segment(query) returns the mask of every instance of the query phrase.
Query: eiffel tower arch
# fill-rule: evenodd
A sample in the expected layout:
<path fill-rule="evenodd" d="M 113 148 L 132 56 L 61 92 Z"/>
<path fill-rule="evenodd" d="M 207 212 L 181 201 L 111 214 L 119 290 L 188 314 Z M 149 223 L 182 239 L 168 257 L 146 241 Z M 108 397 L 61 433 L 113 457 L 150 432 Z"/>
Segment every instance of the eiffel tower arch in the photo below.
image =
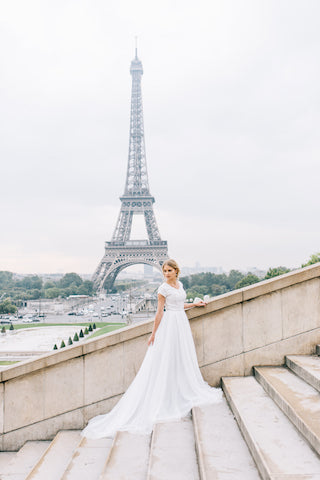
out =
<path fill-rule="evenodd" d="M 92 279 L 98 290 L 111 289 L 118 274 L 127 267 L 138 264 L 148 264 L 161 270 L 161 266 L 168 257 L 167 241 L 162 240 L 159 231 L 153 209 L 154 197 L 150 194 L 146 161 L 141 81 L 143 70 L 142 64 L 138 57 L 136 48 L 135 57 L 132 61 L 130 71 L 132 78 L 131 109 L 130 122 L 129 147 L 127 173 L 124 194 L 120 197 L 121 203 L 120 211 L 111 241 L 105 242 L 105 253 L 96 270 Z M 148 239 L 130 240 L 133 215 L 144 215 Z"/>

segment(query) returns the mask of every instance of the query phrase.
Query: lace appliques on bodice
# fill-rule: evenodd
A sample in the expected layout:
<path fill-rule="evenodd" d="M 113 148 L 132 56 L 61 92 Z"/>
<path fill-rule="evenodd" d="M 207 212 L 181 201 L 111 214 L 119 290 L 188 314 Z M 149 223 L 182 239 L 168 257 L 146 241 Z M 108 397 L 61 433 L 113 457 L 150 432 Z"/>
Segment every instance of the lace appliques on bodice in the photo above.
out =
<path fill-rule="evenodd" d="M 161 284 L 159 288 L 157 293 L 162 295 L 166 298 L 165 305 L 166 310 L 170 310 L 175 311 L 184 310 L 184 305 L 186 298 L 186 293 L 181 282 L 179 280 L 179 289 L 175 288 L 171 286 L 165 282 Z"/>

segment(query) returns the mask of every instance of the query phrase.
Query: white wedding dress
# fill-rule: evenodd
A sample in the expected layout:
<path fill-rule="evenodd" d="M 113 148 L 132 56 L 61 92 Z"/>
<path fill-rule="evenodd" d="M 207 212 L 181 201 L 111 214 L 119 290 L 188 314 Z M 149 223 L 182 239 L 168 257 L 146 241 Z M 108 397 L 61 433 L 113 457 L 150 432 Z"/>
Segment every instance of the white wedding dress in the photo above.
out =
<path fill-rule="evenodd" d="M 82 435 L 89 438 L 100 438 L 114 436 L 116 431 L 123 430 L 138 433 L 151 433 L 155 423 L 182 418 L 188 414 L 193 406 L 210 403 L 217 403 L 221 401 L 222 395 L 221 389 L 211 387 L 203 379 L 199 369 L 195 348 L 189 322 L 184 310 L 186 294 L 180 281 L 178 290 L 165 282 L 159 287 L 158 292 L 166 298 L 164 313 L 155 335 L 154 344 L 149 346 L 138 373 L 120 400 L 109 413 L 97 416 L 90 420 L 86 428 L 82 431 Z"/>

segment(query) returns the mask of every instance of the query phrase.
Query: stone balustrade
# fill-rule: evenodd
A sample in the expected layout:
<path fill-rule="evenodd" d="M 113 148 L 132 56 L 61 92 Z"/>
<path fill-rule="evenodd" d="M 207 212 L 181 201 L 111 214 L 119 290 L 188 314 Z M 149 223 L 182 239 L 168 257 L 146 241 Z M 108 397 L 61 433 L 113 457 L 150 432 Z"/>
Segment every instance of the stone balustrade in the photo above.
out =
<path fill-rule="evenodd" d="M 147 348 L 147 340 L 152 330 L 153 322 L 148 321 L 124 328 L 87 341 L 79 345 L 68 347 L 10 367 L 0 373 L 0 450 L 17 450 L 27 440 L 51 439 L 61 429 L 82 429 L 91 417 L 109 411 L 118 401 L 137 373 Z M 320 265 L 316 264 L 215 298 L 205 307 L 189 309 L 188 314 L 195 342 L 199 364 L 204 378 L 211 385 L 219 385 L 221 376 L 250 375 L 253 365 L 278 365 L 284 363 L 284 356 L 290 354 L 313 353 L 316 344 L 320 342 Z"/>

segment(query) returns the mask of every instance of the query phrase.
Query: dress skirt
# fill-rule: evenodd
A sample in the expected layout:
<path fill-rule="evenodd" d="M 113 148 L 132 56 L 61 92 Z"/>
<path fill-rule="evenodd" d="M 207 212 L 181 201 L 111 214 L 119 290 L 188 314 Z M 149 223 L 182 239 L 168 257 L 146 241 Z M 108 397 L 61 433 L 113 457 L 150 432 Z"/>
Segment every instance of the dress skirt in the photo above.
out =
<path fill-rule="evenodd" d="M 113 437 L 116 431 L 122 430 L 145 434 L 151 433 L 154 423 L 178 419 L 187 415 L 193 406 L 220 402 L 222 397 L 221 389 L 211 387 L 203 379 L 199 368 L 192 334 L 188 318 L 182 308 L 175 310 L 168 310 L 164 313 L 156 333 L 154 344 L 149 346 L 138 373 L 127 390 L 117 404 L 109 413 L 92 418 L 81 434 L 89 438 Z"/>

